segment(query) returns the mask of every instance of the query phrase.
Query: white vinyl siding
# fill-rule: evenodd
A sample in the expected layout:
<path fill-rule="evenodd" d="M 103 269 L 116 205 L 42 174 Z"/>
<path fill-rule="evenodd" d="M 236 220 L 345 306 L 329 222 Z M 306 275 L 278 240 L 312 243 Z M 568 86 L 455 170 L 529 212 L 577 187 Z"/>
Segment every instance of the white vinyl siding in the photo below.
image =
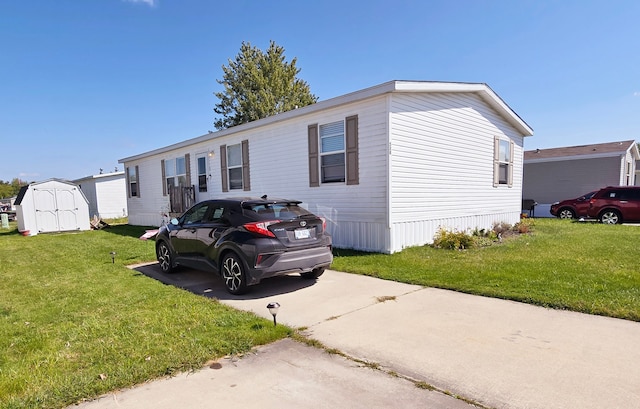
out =
<path fill-rule="evenodd" d="M 390 133 L 391 137 L 391 220 L 393 228 L 392 236 L 394 252 L 409 245 L 430 243 L 438 227 L 455 228 L 490 228 L 493 223 L 499 221 L 514 223 L 519 219 L 521 201 L 522 171 L 523 137 L 519 134 L 477 96 L 468 94 L 394 94 L 391 103 Z M 513 142 L 513 189 L 495 189 L 492 182 L 494 178 L 494 139 L 496 135 Z"/>

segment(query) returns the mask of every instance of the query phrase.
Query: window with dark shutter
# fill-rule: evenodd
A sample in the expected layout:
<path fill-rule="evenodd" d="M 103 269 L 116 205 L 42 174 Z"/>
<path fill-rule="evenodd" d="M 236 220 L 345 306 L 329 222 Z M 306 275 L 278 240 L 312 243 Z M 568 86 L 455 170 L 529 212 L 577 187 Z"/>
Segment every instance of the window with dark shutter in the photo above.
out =
<path fill-rule="evenodd" d="M 249 144 L 248 140 L 243 140 L 241 144 L 242 154 L 242 179 L 243 183 L 242 183 L 244 191 L 250 191 L 250 183 L 249 150 Z"/>
<path fill-rule="evenodd" d="M 323 184 L 328 183 L 345 182 L 345 125 L 343 120 L 331 123 L 319 125 L 320 157 L 320 179 Z"/>
<path fill-rule="evenodd" d="M 185 155 L 185 159 L 186 177 L 186 181 L 185 185 L 186 187 L 190 187 L 192 186 L 191 179 L 191 175 L 190 158 L 190 154 L 188 153 L 186 154 Z"/>
<path fill-rule="evenodd" d="M 134 167 L 126 167 L 127 189 L 127 193 L 128 197 L 139 197 L 138 169 L 138 165 Z"/>
<path fill-rule="evenodd" d="M 318 124 L 308 125 L 308 151 L 309 173 L 309 187 L 319 187 L 319 173 L 318 150 L 319 146 L 318 139 Z"/>
<path fill-rule="evenodd" d="M 165 160 L 161 160 L 161 174 L 162 180 L 163 196 L 165 196 L 167 195 L 166 176 Z"/>
<path fill-rule="evenodd" d="M 221 187 L 223 192 L 229 192 L 228 186 L 227 163 L 227 152 L 226 145 L 221 145 L 220 148 L 221 175 Z"/>

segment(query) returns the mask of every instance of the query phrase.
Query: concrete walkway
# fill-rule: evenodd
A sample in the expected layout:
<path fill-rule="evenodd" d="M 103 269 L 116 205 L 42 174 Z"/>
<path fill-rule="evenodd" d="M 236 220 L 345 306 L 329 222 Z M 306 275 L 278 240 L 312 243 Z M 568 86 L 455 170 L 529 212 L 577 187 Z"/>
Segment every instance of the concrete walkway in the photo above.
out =
<path fill-rule="evenodd" d="M 469 408 L 469 404 L 443 394 L 419 389 L 403 379 L 393 377 L 385 371 L 432 385 L 439 389 L 491 408 L 587 409 L 592 408 L 640 408 L 640 323 L 542 308 L 519 303 L 397 283 L 363 276 L 327 271 L 319 280 L 309 282 L 293 276 L 267 280 L 246 296 L 236 297 L 227 294 L 218 280 L 200 272 L 188 271 L 170 276 L 161 274 L 155 265 L 138 267 L 140 272 L 163 281 L 221 301 L 225 304 L 272 319 L 265 305 L 274 300 L 281 304 L 277 322 L 303 329 L 308 336 L 359 360 L 379 365 L 384 371 L 375 371 L 339 357 L 316 352 L 302 354 L 299 348 L 310 348 L 285 340 L 259 350 L 255 357 L 236 363 L 247 370 L 239 377 L 252 379 L 265 369 L 256 363 L 269 360 L 269 348 L 281 349 L 280 362 L 287 361 L 291 371 L 305 367 L 311 372 L 268 387 L 272 400 L 259 401 L 257 406 L 247 406 L 257 397 L 245 392 L 230 398 L 251 397 L 247 402 L 236 402 L 235 407 L 400 407 Z M 179 388 L 182 407 L 210 407 L 192 400 L 212 389 L 224 391 L 223 396 L 229 396 L 229 381 L 218 382 L 224 372 L 231 373 L 230 366 L 226 365 L 213 376 L 211 369 L 203 369 L 205 383 L 187 382 Z M 147 406 L 124 406 L 127 397 L 152 387 L 162 391 L 170 380 L 157 382 L 81 405 L 86 408 L 161 407 L 157 393 L 141 399 L 154 404 Z M 291 400 L 295 389 L 304 397 L 310 386 L 305 380 L 313 379 L 312 400 Z M 348 374 L 344 366 L 353 368 L 351 381 L 341 375 L 325 378 L 322 374 Z M 409 392 L 407 401 L 389 401 L 383 399 L 390 394 L 398 399 Z M 288 369 L 279 367 L 273 377 L 284 376 Z M 336 384 L 344 386 L 339 395 L 332 389 Z M 362 377 L 363 373 L 373 376 L 375 383 Z M 330 369 L 336 363 L 341 371 Z M 331 396 L 343 397 L 333 402 Z"/>

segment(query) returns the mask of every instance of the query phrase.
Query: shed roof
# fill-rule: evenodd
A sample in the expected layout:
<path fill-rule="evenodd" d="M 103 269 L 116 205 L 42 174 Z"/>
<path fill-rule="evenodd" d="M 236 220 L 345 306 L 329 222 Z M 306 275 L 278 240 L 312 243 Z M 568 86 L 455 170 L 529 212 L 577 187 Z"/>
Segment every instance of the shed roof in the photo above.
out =
<path fill-rule="evenodd" d="M 33 182 L 27 185 L 21 187 L 15 201 L 15 205 L 20 205 L 24 198 L 27 191 L 32 187 L 43 184 L 53 182 L 69 185 L 76 187 L 78 186 L 74 183 L 64 179 L 55 178 L 51 178 L 46 180 L 37 182 Z M 83 193 L 79 188 L 78 191 L 86 201 L 86 198 Z"/>
<path fill-rule="evenodd" d="M 390 93 L 472 93 L 477 95 L 500 114 L 501 116 L 524 136 L 533 136 L 533 129 L 508 106 L 486 83 L 443 82 L 394 80 L 361 90 L 312 104 L 307 106 L 215 132 L 210 133 L 138 155 L 120 159 L 118 163 L 124 163 L 150 156 L 167 152 L 176 149 L 239 132 L 294 118 L 311 113 L 371 98 Z"/>
<path fill-rule="evenodd" d="M 640 159 L 635 140 L 628 140 L 626 141 L 611 142 L 596 144 L 583 145 L 544 149 L 538 149 L 525 151 L 524 156 L 525 163 L 546 162 L 552 161 L 567 160 L 585 159 L 603 157 L 612 157 L 626 154 L 631 149 L 634 153 L 634 159 Z"/>

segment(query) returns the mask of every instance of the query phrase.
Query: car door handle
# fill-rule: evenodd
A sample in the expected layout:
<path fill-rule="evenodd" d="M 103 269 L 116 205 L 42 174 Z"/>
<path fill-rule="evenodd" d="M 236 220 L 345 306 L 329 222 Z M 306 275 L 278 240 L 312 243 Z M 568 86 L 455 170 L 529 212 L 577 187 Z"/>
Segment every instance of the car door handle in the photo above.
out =
<path fill-rule="evenodd" d="M 196 228 L 193 228 L 189 229 L 191 233 L 196 233 L 197 229 Z"/>
<path fill-rule="evenodd" d="M 628 201 L 624 200 L 625 201 L 621 200 L 620 203 L 628 203 Z"/>

